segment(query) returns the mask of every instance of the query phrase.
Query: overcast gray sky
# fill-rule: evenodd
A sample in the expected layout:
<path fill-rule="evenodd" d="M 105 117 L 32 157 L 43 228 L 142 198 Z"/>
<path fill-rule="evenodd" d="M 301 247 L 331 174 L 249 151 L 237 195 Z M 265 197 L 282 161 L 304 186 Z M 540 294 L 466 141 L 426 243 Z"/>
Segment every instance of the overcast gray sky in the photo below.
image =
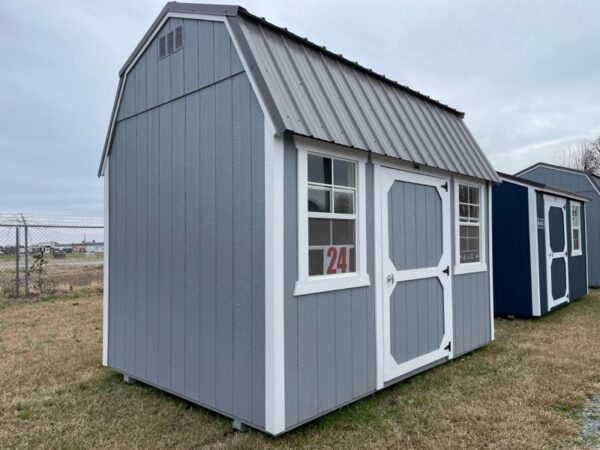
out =
<path fill-rule="evenodd" d="M 426 0 L 372 2 L 358 1 L 299 1 L 249 0 L 242 5 L 252 12 L 400 82 L 466 112 L 466 123 L 498 171 L 513 172 L 539 160 L 557 163 L 563 148 L 580 140 L 600 135 L 600 25 L 600 2 L 595 0 L 534 1 Z M 164 5 L 163 1 L 46 1 L 16 0 L 3 3 L 0 12 L 0 211 L 33 211 L 87 215 L 102 215 L 102 184 L 96 172 L 117 84 L 118 70 Z"/>

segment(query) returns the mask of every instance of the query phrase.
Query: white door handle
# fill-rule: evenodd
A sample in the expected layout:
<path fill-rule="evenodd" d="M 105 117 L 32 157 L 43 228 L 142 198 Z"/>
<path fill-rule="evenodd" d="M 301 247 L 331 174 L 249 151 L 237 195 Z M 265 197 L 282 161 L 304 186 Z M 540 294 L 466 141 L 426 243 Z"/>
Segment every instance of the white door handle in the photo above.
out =
<path fill-rule="evenodd" d="M 394 283 L 394 274 L 392 273 L 388 275 L 387 278 L 388 283 Z"/>

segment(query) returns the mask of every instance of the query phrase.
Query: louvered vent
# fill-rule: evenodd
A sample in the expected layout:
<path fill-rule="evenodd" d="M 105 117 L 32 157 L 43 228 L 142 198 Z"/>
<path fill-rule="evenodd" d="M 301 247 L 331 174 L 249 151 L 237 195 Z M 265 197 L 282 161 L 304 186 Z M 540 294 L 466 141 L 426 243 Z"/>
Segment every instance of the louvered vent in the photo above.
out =
<path fill-rule="evenodd" d="M 159 58 L 163 58 L 180 49 L 183 47 L 183 26 L 179 26 L 173 31 L 167 33 L 159 38 Z"/>
<path fill-rule="evenodd" d="M 167 51 L 169 54 L 173 52 L 174 50 L 174 39 L 173 32 L 169 32 L 167 35 Z"/>
<path fill-rule="evenodd" d="M 184 27 L 180 26 L 175 29 L 175 50 L 182 48 L 183 44 L 183 28 Z"/>
<path fill-rule="evenodd" d="M 159 58 L 162 58 L 166 56 L 166 38 L 165 36 L 161 36 L 159 40 Z"/>

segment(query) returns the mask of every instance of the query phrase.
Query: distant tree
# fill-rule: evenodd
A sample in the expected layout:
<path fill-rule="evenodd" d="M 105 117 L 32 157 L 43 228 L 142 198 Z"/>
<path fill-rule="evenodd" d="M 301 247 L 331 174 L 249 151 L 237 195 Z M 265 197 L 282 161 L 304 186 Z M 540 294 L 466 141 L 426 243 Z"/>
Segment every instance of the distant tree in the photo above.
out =
<path fill-rule="evenodd" d="M 561 156 L 561 161 L 562 165 L 568 167 L 595 174 L 595 175 L 600 176 L 600 137 L 594 140 L 584 140 L 570 146 L 564 150 Z"/>

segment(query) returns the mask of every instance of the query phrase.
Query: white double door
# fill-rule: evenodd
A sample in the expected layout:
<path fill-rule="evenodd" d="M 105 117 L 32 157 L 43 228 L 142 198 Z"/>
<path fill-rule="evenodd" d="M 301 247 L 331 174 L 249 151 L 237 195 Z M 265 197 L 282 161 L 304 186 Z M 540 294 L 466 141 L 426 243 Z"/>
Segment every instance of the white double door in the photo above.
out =
<path fill-rule="evenodd" d="M 384 167 L 377 167 L 376 184 L 377 219 L 376 226 L 381 235 L 376 244 L 381 248 L 378 275 L 378 286 L 380 349 L 379 353 L 383 383 L 390 381 L 441 359 L 452 355 L 452 306 L 451 267 L 450 180 Z"/>

